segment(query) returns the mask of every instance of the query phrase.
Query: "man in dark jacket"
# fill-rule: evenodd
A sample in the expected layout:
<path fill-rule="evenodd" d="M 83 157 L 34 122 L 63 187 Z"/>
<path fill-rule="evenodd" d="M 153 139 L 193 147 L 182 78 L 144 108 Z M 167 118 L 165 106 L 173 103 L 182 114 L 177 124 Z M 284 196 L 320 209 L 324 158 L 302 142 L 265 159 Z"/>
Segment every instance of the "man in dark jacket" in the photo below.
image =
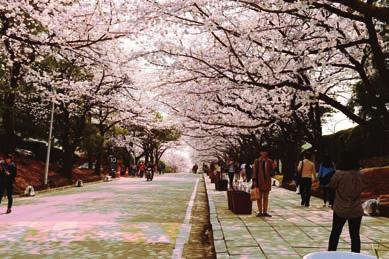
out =
<path fill-rule="evenodd" d="M 13 185 L 15 181 L 15 178 L 17 174 L 16 166 L 11 155 L 5 155 L 5 160 L 0 162 L 0 205 L 5 191 L 7 192 L 8 204 L 8 208 L 6 213 L 11 213 L 11 210 L 13 202 L 13 196 L 12 198 L 13 190 Z"/>

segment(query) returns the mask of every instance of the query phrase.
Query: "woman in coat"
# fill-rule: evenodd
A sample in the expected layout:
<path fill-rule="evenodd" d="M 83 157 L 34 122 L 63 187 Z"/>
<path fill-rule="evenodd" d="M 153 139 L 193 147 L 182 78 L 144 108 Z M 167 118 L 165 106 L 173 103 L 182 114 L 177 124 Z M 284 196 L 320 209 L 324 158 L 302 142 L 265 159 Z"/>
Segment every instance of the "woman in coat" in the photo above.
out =
<path fill-rule="evenodd" d="M 328 250 L 331 251 L 336 251 L 341 233 L 344 225 L 347 220 L 348 224 L 351 241 L 351 251 L 359 254 L 361 245 L 360 236 L 360 229 L 363 212 L 362 203 L 360 197 L 363 188 L 362 181 L 362 175 L 359 169 L 359 164 L 354 154 L 347 152 L 343 154 L 337 164 L 337 171 L 331 179 L 329 187 L 335 189 L 335 200 L 333 208 L 333 221 Z"/>

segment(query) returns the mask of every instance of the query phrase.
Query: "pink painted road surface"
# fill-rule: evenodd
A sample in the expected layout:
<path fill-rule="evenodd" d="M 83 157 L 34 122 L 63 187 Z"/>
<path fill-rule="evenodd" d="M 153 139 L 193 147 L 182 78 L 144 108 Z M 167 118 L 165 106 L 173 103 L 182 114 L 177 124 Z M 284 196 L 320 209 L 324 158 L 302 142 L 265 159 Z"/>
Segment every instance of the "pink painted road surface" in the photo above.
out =
<path fill-rule="evenodd" d="M 197 177 L 189 174 L 175 174 L 156 177 L 153 182 L 147 182 L 143 179 L 137 179 L 123 178 L 107 183 L 92 184 L 81 188 L 72 188 L 57 192 L 48 193 L 32 198 L 16 199 L 12 214 L 0 214 L 0 258 L 167 258 L 171 258 Z M 6 210 L 6 198 L 1 206 L 1 213 Z"/>

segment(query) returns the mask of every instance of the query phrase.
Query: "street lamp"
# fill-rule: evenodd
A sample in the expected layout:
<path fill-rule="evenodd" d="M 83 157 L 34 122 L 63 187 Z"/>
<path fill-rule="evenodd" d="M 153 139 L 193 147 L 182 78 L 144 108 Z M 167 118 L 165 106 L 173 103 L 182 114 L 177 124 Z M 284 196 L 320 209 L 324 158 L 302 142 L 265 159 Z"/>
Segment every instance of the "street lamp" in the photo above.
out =
<path fill-rule="evenodd" d="M 49 130 L 49 134 L 47 152 L 45 168 L 44 181 L 44 185 L 47 186 L 48 184 L 48 175 L 50 159 L 50 155 L 52 139 L 53 122 L 54 116 L 54 110 L 55 106 L 54 97 L 53 95 L 52 100 L 51 113 Z M 55 93 L 55 90 L 53 90 L 53 93 Z"/>

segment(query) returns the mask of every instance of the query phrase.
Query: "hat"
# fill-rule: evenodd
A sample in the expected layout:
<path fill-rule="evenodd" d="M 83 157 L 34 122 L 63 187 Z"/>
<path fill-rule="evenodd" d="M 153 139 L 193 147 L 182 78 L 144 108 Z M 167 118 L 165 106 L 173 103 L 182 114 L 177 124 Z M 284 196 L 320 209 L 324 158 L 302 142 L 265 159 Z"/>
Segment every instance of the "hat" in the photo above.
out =
<path fill-rule="evenodd" d="M 312 148 L 312 144 L 311 144 L 307 142 L 305 143 L 301 146 L 301 152 L 304 152 Z"/>

